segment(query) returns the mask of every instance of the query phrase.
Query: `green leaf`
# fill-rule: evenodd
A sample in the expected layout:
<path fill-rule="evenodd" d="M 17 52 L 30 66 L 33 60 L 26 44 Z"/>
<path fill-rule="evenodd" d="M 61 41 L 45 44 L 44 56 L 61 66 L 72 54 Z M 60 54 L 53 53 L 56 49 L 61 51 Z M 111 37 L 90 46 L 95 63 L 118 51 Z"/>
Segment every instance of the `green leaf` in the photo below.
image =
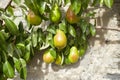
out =
<path fill-rule="evenodd" d="M 9 5 L 6 11 L 8 14 L 13 15 L 14 15 L 14 12 L 12 7 L 10 6 Z"/>
<path fill-rule="evenodd" d="M 7 77 L 12 78 L 14 77 L 14 70 L 10 63 L 7 61 L 3 64 L 3 72 Z"/>
<path fill-rule="evenodd" d="M 30 49 L 31 45 L 29 43 L 26 47 L 25 51 L 24 56 L 23 56 L 26 61 L 28 61 L 30 58 Z"/>
<path fill-rule="evenodd" d="M 100 4 L 103 4 L 104 0 L 100 0 Z"/>
<path fill-rule="evenodd" d="M 82 56 L 84 55 L 86 50 L 88 46 L 87 43 L 84 43 L 84 44 L 80 46 L 79 51 L 79 55 Z"/>
<path fill-rule="evenodd" d="M 71 3 L 70 2 L 70 0 L 64 0 L 65 4 Z"/>
<path fill-rule="evenodd" d="M 13 57 L 9 56 L 8 56 L 7 60 L 11 65 L 13 69 L 15 69 L 14 64 L 14 62 Z"/>
<path fill-rule="evenodd" d="M 113 0 L 104 0 L 105 5 L 110 8 L 111 8 L 113 4 Z"/>
<path fill-rule="evenodd" d="M 85 33 L 87 29 L 88 25 L 89 24 L 85 21 L 83 20 L 79 23 L 81 23 L 80 26 L 82 30 L 83 33 Z"/>
<path fill-rule="evenodd" d="M 29 9 L 33 11 L 34 13 L 38 15 L 39 14 L 39 10 L 37 8 L 37 4 L 35 4 L 35 1 L 37 0 L 25 0 L 25 3 Z"/>
<path fill-rule="evenodd" d="M 50 12 L 50 8 L 48 4 L 46 6 L 45 12 L 49 12 L 48 13 Z"/>
<path fill-rule="evenodd" d="M 0 30 L 2 30 L 2 26 L 3 26 L 2 23 L 3 25 L 3 21 L 1 19 L 0 22 Z M 0 15 L 1 17 L 1 13 L 0 11 Z"/>
<path fill-rule="evenodd" d="M 0 59 L 0 72 L 4 71 L 3 70 L 3 64 Z M 1 57 L 1 56 L 0 55 L 0 57 Z"/>
<path fill-rule="evenodd" d="M 68 29 L 69 30 L 69 34 L 74 37 L 76 37 L 76 31 L 74 27 L 70 25 Z"/>
<path fill-rule="evenodd" d="M 37 0 L 37 6 L 40 13 L 41 14 L 43 14 L 45 12 L 46 4 L 44 1 L 41 1 Z"/>
<path fill-rule="evenodd" d="M 13 0 L 15 3 L 19 5 L 21 2 L 21 0 Z"/>
<path fill-rule="evenodd" d="M 14 64 L 16 65 L 14 65 L 17 71 L 20 72 L 20 67 L 21 69 L 20 65 L 21 66 L 20 60 L 14 57 L 13 56 Z"/>
<path fill-rule="evenodd" d="M 20 71 L 20 78 L 24 79 L 25 80 L 26 80 L 27 75 L 27 71 L 26 67 L 22 67 Z"/>
<path fill-rule="evenodd" d="M 24 32 L 23 23 L 21 21 L 18 26 L 19 28 L 19 32 L 22 33 Z"/>
<path fill-rule="evenodd" d="M 30 46 L 30 57 L 34 56 L 35 53 L 33 48 L 34 47 Z"/>
<path fill-rule="evenodd" d="M 88 26 L 87 24 L 87 28 L 84 36 L 85 36 L 85 39 L 90 33 L 89 24 Z"/>
<path fill-rule="evenodd" d="M 12 35 L 18 35 L 19 32 L 15 23 L 11 20 L 7 18 L 5 18 L 4 22 L 5 20 L 5 24 L 7 28 Z"/>
<path fill-rule="evenodd" d="M 55 26 L 48 26 L 47 29 L 47 31 L 53 34 L 57 33 L 56 32 Z"/>
<path fill-rule="evenodd" d="M 0 50 L 0 53 L 2 62 L 3 62 L 7 61 L 8 55 L 6 54 L 8 53 L 3 50 Z"/>
<path fill-rule="evenodd" d="M 2 60 L 1 55 L 0 57 L 0 63 Z"/>
<path fill-rule="evenodd" d="M 15 47 L 14 48 L 14 56 L 18 58 L 19 58 L 24 54 L 22 52 L 19 48 Z"/>
<path fill-rule="evenodd" d="M 81 1 L 81 5 L 82 3 L 81 7 L 83 11 L 87 9 L 88 8 L 88 4 L 89 4 L 91 0 L 83 0 L 85 1 Z"/>
<path fill-rule="evenodd" d="M 41 43 L 43 40 L 43 33 L 41 28 L 40 27 L 37 31 L 38 37 L 37 35 L 37 39 L 38 43 Z"/>
<path fill-rule="evenodd" d="M 25 44 L 21 43 L 17 43 L 19 44 L 16 44 L 16 47 L 20 49 L 24 54 L 25 50 Z"/>
<path fill-rule="evenodd" d="M 28 62 L 30 58 L 30 51 L 26 51 L 26 53 L 24 55 L 24 59 Z"/>
<path fill-rule="evenodd" d="M 60 0 L 57 0 L 58 5 L 60 6 L 64 3 L 61 3 L 64 1 Z"/>
<path fill-rule="evenodd" d="M 6 49 L 7 46 L 5 40 L 5 38 L 2 32 L 0 30 L 0 44 L 3 44 L 1 45 L 0 46 L 0 48 L 3 50 L 7 51 L 7 47 Z"/>
<path fill-rule="evenodd" d="M 46 43 L 47 43 L 53 48 L 54 48 L 53 37 L 53 36 L 50 32 L 47 36 L 46 34 Z"/>
<path fill-rule="evenodd" d="M 56 58 L 56 50 L 55 50 L 51 48 L 52 49 L 48 49 L 50 50 L 50 54 L 55 58 Z"/>
<path fill-rule="evenodd" d="M 90 32 L 92 36 L 95 36 L 96 32 L 95 25 L 94 27 L 91 23 L 89 26 L 90 26 Z"/>
<path fill-rule="evenodd" d="M 53 35 L 50 33 L 49 32 L 46 36 L 46 39 L 47 41 L 53 39 Z"/>
<path fill-rule="evenodd" d="M 84 40 L 86 40 L 86 35 L 84 34 L 82 34 L 82 40 L 86 41 Z"/>
<path fill-rule="evenodd" d="M 6 32 L 4 31 L 0 31 L 4 37 L 5 39 L 5 40 L 9 38 L 11 36 Z"/>
<path fill-rule="evenodd" d="M 20 76 L 22 79 L 26 80 L 27 74 L 26 63 L 24 59 L 20 58 L 21 65 Z"/>
<path fill-rule="evenodd" d="M 53 39 L 52 39 L 48 41 L 49 45 L 53 48 L 54 48 L 54 43 Z"/>
<path fill-rule="evenodd" d="M 93 6 L 94 6 L 101 1 L 99 0 L 93 0 L 92 5 Z"/>
<path fill-rule="evenodd" d="M 0 43 L 5 43 L 5 38 L 2 31 L 0 31 Z"/>
<path fill-rule="evenodd" d="M 26 61 L 23 59 L 21 58 L 19 59 L 21 63 L 21 68 L 27 67 L 26 66 Z"/>
<path fill-rule="evenodd" d="M 94 18 L 96 13 L 96 12 L 91 11 L 87 13 L 86 16 L 87 17 L 92 18 L 90 17 Z"/>
<path fill-rule="evenodd" d="M 65 56 L 64 60 L 65 58 L 65 64 L 71 64 L 71 63 L 68 58 L 68 57 Z"/>
<path fill-rule="evenodd" d="M 0 80 L 7 80 L 7 77 L 3 76 L 5 75 L 3 74 L 0 75 Z"/>
<path fill-rule="evenodd" d="M 20 8 L 23 8 L 21 9 L 27 11 L 28 10 L 26 6 L 27 5 L 22 4 L 21 3 Z M 24 11 L 23 12 L 24 14 Z"/>
<path fill-rule="evenodd" d="M 62 54 L 67 55 L 70 53 L 70 46 L 68 44 L 65 49 L 65 52 Z"/>
<path fill-rule="evenodd" d="M 37 37 L 38 37 L 37 32 L 33 32 L 31 36 L 33 48 L 34 47 L 38 46 L 37 45 L 37 40 L 38 42 Z"/>
<path fill-rule="evenodd" d="M 14 49 L 12 44 L 9 44 L 7 50 L 7 51 L 9 55 L 9 56 L 13 56 L 13 53 Z"/>
<path fill-rule="evenodd" d="M 65 22 L 63 22 L 59 24 L 59 29 L 63 31 L 65 32 L 63 33 L 67 33 L 66 25 Z"/>
<path fill-rule="evenodd" d="M 74 11 L 76 15 L 80 12 L 81 8 L 81 1 L 77 0 L 73 2 L 71 7 L 73 11 Z"/>
<path fill-rule="evenodd" d="M 73 39 L 71 39 L 68 44 L 71 46 L 74 45 L 75 40 Z"/>
<path fill-rule="evenodd" d="M 14 69 L 15 69 L 14 65 L 14 61 L 13 58 L 14 57 L 8 56 L 7 60 L 11 65 L 13 68 Z"/>

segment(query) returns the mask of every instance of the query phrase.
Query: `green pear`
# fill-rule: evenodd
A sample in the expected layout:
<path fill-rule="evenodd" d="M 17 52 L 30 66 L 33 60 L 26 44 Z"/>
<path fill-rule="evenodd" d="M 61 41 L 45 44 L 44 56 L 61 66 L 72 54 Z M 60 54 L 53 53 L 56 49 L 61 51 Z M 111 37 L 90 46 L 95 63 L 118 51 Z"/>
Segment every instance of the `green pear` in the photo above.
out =
<path fill-rule="evenodd" d="M 76 63 L 78 61 L 79 57 L 79 55 L 77 47 L 73 46 L 70 50 L 70 52 L 68 56 L 69 61 L 72 63 Z"/>
<path fill-rule="evenodd" d="M 57 30 L 56 35 L 54 37 L 54 46 L 60 50 L 66 47 L 67 43 L 67 38 L 65 34 L 62 30 Z"/>

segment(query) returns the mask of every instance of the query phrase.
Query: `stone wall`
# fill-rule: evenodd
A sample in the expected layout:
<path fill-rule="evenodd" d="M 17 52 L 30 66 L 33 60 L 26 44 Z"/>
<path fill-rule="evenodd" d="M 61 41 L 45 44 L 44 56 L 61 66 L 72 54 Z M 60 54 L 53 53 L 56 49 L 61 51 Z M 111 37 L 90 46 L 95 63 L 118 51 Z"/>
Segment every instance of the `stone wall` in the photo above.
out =
<path fill-rule="evenodd" d="M 96 23 L 97 21 L 96 28 L 97 32 L 95 37 L 93 37 L 88 41 L 90 42 L 89 47 L 86 53 L 83 58 L 79 60 L 80 61 L 75 64 L 74 64 L 67 66 L 57 66 L 53 64 L 45 64 L 42 59 L 42 52 L 40 52 L 36 53 L 34 57 L 28 65 L 27 67 L 28 71 L 28 73 L 27 80 L 120 80 L 120 0 L 116 0 L 114 5 L 113 5 L 112 9 L 109 9 L 105 7 L 96 8 L 92 8 L 97 12 L 96 17 Z M 16 74 L 16 78 L 15 76 L 14 80 L 20 80 L 19 78 L 19 74 Z"/>

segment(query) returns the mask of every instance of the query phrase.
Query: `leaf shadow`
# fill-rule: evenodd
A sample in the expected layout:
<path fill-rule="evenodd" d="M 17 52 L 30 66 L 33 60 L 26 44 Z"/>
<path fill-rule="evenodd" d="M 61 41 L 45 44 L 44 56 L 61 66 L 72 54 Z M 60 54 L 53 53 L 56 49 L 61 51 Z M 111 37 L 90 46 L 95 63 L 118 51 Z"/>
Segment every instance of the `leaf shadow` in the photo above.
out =
<path fill-rule="evenodd" d="M 34 56 L 28 64 L 27 67 L 27 71 L 28 75 L 27 76 L 27 80 L 43 80 L 44 79 L 44 75 L 48 73 L 48 69 L 49 65 L 45 64 L 43 61 L 43 60 L 42 56 L 44 51 L 39 52 L 35 53 L 35 55 Z"/>
<path fill-rule="evenodd" d="M 99 15 L 96 19 L 96 27 L 97 25 L 96 29 L 96 33 L 95 37 L 93 37 L 88 41 L 90 41 L 90 45 L 94 46 L 95 45 L 95 41 L 100 41 L 98 42 L 102 45 L 105 45 L 107 41 L 107 39 L 106 40 L 105 36 L 108 32 L 109 31 L 116 31 L 120 32 L 120 28 L 119 30 L 120 24 L 120 13 L 119 8 L 120 10 L 120 4 L 116 3 L 118 1 L 114 2 L 114 4 L 112 8 L 110 9 L 106 7 L 100 7 L 98 14 Z M 110 39 L 108 42 L 112 44 L 115 44 L 113 43 L 118 44 L 116 43 L 118 42 L 119 45 L 119 41 L 115 41 L 112 42 Z M 115 26 L 112 24 L 116 24 L 115 25 L 116 28 L 112 27 Z M 117 23 L 114 22 L 116 19 Z M 117 18 L 114 20 L 112 19 Z"/>
<path fill-rule="evenodd" d="M 120 80 L 120 74 L 116 73 L 113 74 L 109 73 L 106 75 L 106 78 L 109 78 L 111 80 Z"/>

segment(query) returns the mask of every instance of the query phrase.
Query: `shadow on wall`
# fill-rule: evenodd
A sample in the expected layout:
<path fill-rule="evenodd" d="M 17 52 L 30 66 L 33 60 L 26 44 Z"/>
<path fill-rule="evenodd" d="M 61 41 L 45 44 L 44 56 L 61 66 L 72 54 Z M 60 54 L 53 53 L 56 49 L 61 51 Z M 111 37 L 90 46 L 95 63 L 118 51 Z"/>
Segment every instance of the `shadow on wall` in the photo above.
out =
<path fill-rule="evenodd" d="M 119 12 L 120 8 L 120 1 L 118 1 L 116 0 L 116 1 L 111 9 L 110 9 L 106 7 L 100 7 L 98 14 L 99 15 L 96 20 L 96 27 L 97 25 L 96 30 L 96 36 L 90 39 L 90 42 L 93 47 L 95 43 L 94 43 L 96 40 L 100 42 L 101 45 L 103 45 L 107 43 L 108 44 L 120 44 L 120 40 L 112 41 L 114 40 L 109 40 L 105 38 L 105 34 L 109 31 L 116 31 L 120 32 L 120 10 Z M 112 19 L 117 18 L 116 19 L 117 24 L 116 25 L 114 21 L 116 21 L 114 20 Z M 112 20 L 113 20 L 112 22 L 111 20 Z M 109 24 L 110 23 L 112 24 Z M 114 27 L 115 26 L 115 29 Z M 117 27 L 119 28 L 116 28 Z"/>
<path fill-rule="evenodd" d="M 120 32 L 120 0 L 116 0 L 112 8 L 113 9 L 104 8 L 105 11 L 102 16 L 97 16 L 99 17 L 95 20 L 98 22 L 96 22 L 98 27 L 96 29 L 96 36 L 90 39 L 90 43 L 92 43 L 90 45 L 94 46 L 95 45 L 95 41 L 99 41 L 100 45 L 111 44 L 120 44 L 120 38 L 119 36 L 118 40 L 110 40 L 105 38 L 105 33 L 106 35 L 108 31 L 110 31 L 117 32 L 115 31 Z M 104 77 L 109 79 L 112 80 L 120 80 L 120 73 L 112 73 L 114 74 L 109 73 Z M 116 18 L 117 24 L 118 25 L 112 25 L 112 27 L 110 26 L 109 21 L 115 17 Z M 120 70 L 120 61 L 119 61 L 115 64 L 118 66 L 118 70 Z M 120 53 L 118 53 L 117 58 L 120 59 Z M 102 7 L 101 10 L 103 9 Z M 100 12 L 99 14 L 101 14 Z M 118 47 L 120 47 L 119 45 Z"/>
<path fill-rule="evenodd" d="M 42 59 L 42 55 L 44 51 L 40 51 L 42 52 L 36 53 L 35 54 L 31 61 L 30 62 L 29 64 L 28 62 L 27 70 L 28 68 L 27 73 L 28 71 L 27 80 L 44 80 L 44 75 L 46 75 L 47 74 L 49 70 L 48 69 L 48 65 L 46 64 L 47 65 L 44 64 Z"/>
<path fill-rule="evenodd" d="M 48 74 L 50 71 L 51 70 L 52 70 L 56 72 L 62 69 L 70 70 L 68 69 L 73 68 L 75 68 L 79 66 L 81 64 L 78 62 L 73 65 L 71 64 L 73 66 L 68 65 L 64 66 L 60 66 L 53 64 L 47 64 L 44 62 L 43 61 L 43 55 L 44 51 L 42 51 L 38 53 L 35 53 L 35 55 L 30 62 L 31 63 L 28 63 L 27 69 L 28 75 L 27 76 L 27 80 L 43 80 L 46 78 L 44 76 Z"/>
<path fill-rule="evenodd" d="M 105 76 L 111 80 L 120 80 L 120 74 L 116 73 L 112 74 L 107 74 L 107 76 Z"/>
<path fill-rule="evenodd" d="M 75 68 L 79 66 L 81 64 L 78 62 L 73 65 L 71 64 L 73 66 L 68 65 L 62 66 L 58 66 L 54 64 L 47 64 L 43 62 L 43 57 L 42 59 L 43 53 L 44 51 L 39 52 L 41 53 L 35 53 L 35 55 L 30 62 L 29 64 L 28 62 L 27 70 L 28 68 L 27 73 L 28 71 L 27 80 L 43 80 L 46 78 L 44 76 L 48 74 L 50 72 L 52 72 L 49 70 L 53 70 L 55 72 L 56 72 L 62 69 L 70 70 L 70 68 Z M 17 79 L 19 78 L 15 79 L 15 80 L 19 80 Z"/>
<path fill-rule="evenodd" d="M 111 80 L 120 80 L 120 73 L 112 73 L 114 74 L 108 73 L 105 77 Z M 119 71 L 120 69 L 120 60 L 118 63 L 117 61 L 118 69 Z M 120 52 L 117 57 L 119 60 L 120 58 Z"/>

